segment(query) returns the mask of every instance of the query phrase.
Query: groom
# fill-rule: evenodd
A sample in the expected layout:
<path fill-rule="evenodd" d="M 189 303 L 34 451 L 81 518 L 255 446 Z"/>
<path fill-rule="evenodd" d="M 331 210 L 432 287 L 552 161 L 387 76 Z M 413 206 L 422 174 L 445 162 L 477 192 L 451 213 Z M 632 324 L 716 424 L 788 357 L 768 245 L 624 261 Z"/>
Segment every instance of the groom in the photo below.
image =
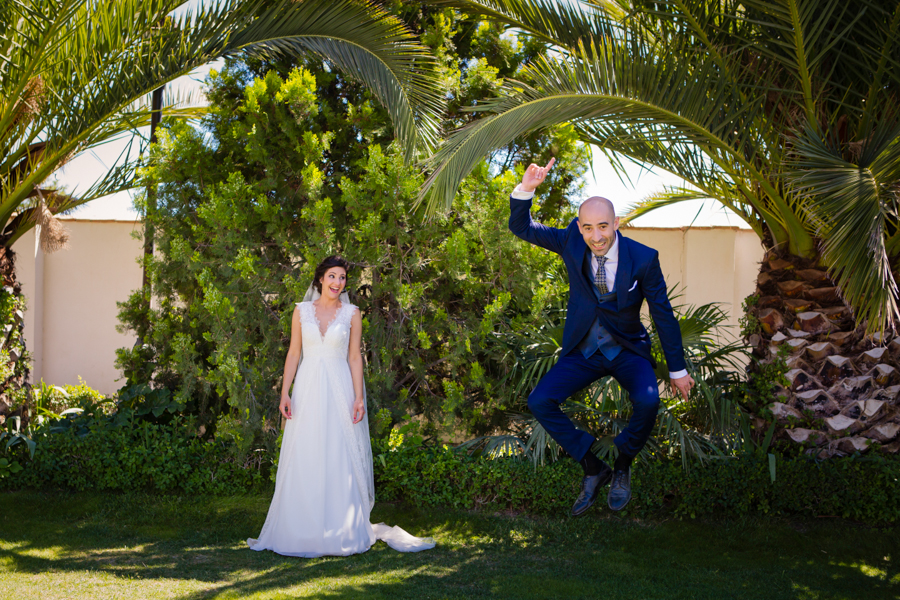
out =
<path fill-rule="evenodd" d="M 581 491 L 572 509 L 572 516 L 584 514 L 596 500 L 601 489 L 612 479 L 608 497 L 608 506 L 614 511 L 622 510 L 631 498 L 631 463 L 646 443 L 654 427 L 659 403 L 659 394 L 648 334 L 640 321 L 640 309 L 645 298 L 660 338 L 672 385 L 686 400 L 694 381 L 687 372 L 679 326 L 671 307 L 656 251 L 618 234 L 619 220 L 610 201 L 600 197 L 589 198 L 580 205 L 578 217 L 564 229 L 551 228 L 532 221 L 530 211 L 534 192 L 555 162 L 555 157 L 544 168 L 531 163 L 511 197 L 510 231 L 524 240 L 561 255 L 569 274 L 570 290 L 561 357 L 527 398 L 529 409 L 557 443 L 582 466 L 584 473 Z M 596 438 L 576 428 L 559 405 L 576 392 L 607 375 L 612 375 L 628 393 L 634 411 L 627 427 L 614 440 L 618 453 L 612 470 L 590 450 Z"/>

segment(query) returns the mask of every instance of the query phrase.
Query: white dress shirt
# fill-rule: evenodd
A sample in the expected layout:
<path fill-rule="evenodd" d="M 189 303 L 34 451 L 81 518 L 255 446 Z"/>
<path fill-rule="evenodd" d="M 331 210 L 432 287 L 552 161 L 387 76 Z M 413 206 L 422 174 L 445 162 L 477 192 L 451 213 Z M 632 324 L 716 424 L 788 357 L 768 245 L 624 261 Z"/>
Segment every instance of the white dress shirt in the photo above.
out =
<path fill-rule="evenodd" d="M 615 279 L 617 273 L 618 261 L 618 234 L 614 243 L 606 254 L 607 260 L 605 264 L 607 285 L 610 292 L 614 291 Z M 520 191 L 518 185 L 511 194 L 511 198 L 519 200 L 531 200 L 534 196 L 534 192 Z M 599 262 L 596 256 L 592 254 L 591 264 L 593 277 L 595 282 Z M 687 370 L 681 370 L 676 372 L 669 372 L 670 379 L 678 379 L 684 377 L 688 374 Z"/>

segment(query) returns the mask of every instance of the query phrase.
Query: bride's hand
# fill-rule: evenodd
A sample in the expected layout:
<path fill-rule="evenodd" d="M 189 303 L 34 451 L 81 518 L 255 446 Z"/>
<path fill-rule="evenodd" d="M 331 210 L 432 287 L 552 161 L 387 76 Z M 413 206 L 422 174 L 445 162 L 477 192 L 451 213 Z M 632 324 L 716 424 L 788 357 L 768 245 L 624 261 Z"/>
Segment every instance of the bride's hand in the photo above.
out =
<path fill-rule="evenodd" d="M 354 403 L 353 410 L 353 423 L 356 424 L 362 420 L 365 415 L 366 409 L 365 405 L 365 401 L 361 399 L 357 399 Z"/>
<path fill-rule="evenodd" d="M 286 394 L 282 394 L 282 395 L 279 407 L 281 414 L 287 419 L 291 419 L 291 401 L 290 396 Z"/>

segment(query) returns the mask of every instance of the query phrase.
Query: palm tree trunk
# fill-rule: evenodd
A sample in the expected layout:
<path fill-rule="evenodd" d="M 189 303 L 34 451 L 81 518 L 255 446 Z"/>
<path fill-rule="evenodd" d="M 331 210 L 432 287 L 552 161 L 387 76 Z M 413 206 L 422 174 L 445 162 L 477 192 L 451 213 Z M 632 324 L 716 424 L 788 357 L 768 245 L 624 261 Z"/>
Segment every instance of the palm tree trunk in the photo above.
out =
<path fill-rule="evenodd" d="M 746 339 L 753 349 L 755 361 L 749 367 L 755 377 L 765 376 L 767 366 L 784 360 L 788 369 L 776 390 L 776 399 L 764 406 L 750 402 L 747 406 L 756 417 L 758 426 L 766 418 L 775 420 L 779 439 L 806 447 L 808 453 L 823 457 L 867 452 L 876 444 L 894 454 L 900 449 L 900 411 L 897 404 L 900 391 L 900 339 L 891 332 L 873 338 L 864 336 L 865 323 L 858 323 L 840 296 L 838 288 L 821 267 L 818 258 L 806 259 L 770 251 L 762 265 L 757 284 L 757 301 L 749 312 L 759 327 Z"/>

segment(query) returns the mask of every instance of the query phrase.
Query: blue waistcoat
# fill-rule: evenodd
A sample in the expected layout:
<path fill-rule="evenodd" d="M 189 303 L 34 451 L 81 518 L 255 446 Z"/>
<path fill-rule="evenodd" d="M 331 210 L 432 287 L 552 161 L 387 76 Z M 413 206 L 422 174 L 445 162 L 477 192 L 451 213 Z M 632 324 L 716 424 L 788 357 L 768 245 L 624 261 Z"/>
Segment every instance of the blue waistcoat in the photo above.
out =
<path fill-rule="evenodd" d="M 588 358 L 599 350 L 608 360 L 612 361 L 622 351 L 622 347 L 617 343 L 613 337 L 601 324 L 599 318 L 595 318 L 587 334 L 577 347 L 584 357 Z M 594 286 L 595 294 L 602 307 L 605 304 L 607 309 L 615 310 L 616 296 L 615 290 L 606 294 L 601 295 L 598 289 Z"/>

